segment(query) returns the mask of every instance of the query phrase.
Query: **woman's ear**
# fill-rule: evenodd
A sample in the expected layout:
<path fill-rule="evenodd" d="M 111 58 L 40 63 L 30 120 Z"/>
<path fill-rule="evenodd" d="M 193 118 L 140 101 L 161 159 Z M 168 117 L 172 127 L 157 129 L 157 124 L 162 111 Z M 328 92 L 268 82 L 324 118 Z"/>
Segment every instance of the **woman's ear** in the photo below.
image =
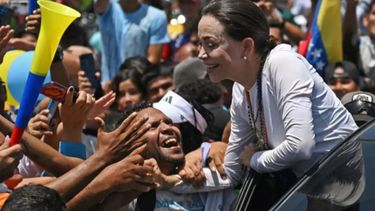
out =
<path fill-rule="evenodd" d="M 254 53 L 255 48 L 254 44 L 254 40 L 252 38 L 248 37 L 242 40 L 242 46 L 243 50 L 242 55 L 243 58 L 247 58 L 251 56 L 250 55 Z"/>

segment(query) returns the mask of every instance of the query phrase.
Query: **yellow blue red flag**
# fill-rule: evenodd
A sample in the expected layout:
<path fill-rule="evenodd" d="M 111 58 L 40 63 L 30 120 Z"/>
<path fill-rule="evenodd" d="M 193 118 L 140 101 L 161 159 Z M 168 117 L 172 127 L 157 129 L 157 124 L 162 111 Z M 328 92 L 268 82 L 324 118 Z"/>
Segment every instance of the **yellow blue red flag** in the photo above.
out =
<path fill-rule="evenodd" d="M 341 0 L 319 0 L 316 8 L 312 25 L 308 37 L 311 38 L 309 43 L 307 52 L 306 57 L 308 61 L 312 64 L 321 76 L 324 76 L 324 69 L 328 63 L 333 63 L 338 61 L 342 61 L 343 57 L 342 36 L 342 18 L 340 10 L 341 6 Z"/>

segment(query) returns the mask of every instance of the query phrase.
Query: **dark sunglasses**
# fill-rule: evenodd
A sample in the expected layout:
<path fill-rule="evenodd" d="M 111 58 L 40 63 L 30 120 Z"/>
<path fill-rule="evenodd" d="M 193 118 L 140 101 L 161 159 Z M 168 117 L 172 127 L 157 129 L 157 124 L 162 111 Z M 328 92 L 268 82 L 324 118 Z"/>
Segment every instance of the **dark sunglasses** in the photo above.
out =
<path fill-rule="evenodd" d="M 359 114 L 365 111 L 367 114 L 367 115 L 375 117 L 375 104 L 373 104 L 373 103 L 360 100 L 356 100 L 344 105 L 346 108 L 351 114 L 356 115 L 354 114 Z"/>

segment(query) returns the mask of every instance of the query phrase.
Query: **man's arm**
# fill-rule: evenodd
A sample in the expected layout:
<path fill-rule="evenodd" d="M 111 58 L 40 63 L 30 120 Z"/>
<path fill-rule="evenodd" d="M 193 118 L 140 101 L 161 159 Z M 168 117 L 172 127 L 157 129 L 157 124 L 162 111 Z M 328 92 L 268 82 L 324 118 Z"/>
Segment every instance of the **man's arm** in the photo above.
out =
<path fill-rule="evenodd" d="M 143 165 L 143 158 L 139 155 L 135 155 L 133 156 L 129 156 L 118 162 L 107 167 L 77 195 L 71 200 L 68 203 L 69 210 L 84 210 L 89 209 L 103 201 L 112 193 L 117 192 L 126 192 L 128 195 L 119 194 L 122 196 L 121 205 L 125 205 L 124 202 L 128 203 L 135 198 L 142 192 L 146 192 L 155 187 L 152 168 Z M 138 193 L 136 194 L 129 194 L 130 191 Z M 109 201 L 113 202 L 110 198 Z"/>
<path fill-rule="evenodd" d="M 58 152 L 54 149 L 40 140 L 31 135 L 26 132 L 25 131 L 22 137 L 22 142 L 24 153 L 28 157 L 48 171 L 57 176 L 61 175 L 73 168 L 77 165 L 83 160 L 75 158 L 67 157 Z M 6 134 L 10 135 L 14 126 L 9 120 L 0 115 L 0 131 Z"/>
<path fill-rule="evenodd" d="M 163 44 L 151 44 L 148 48 L 148 53 L 147 58 L 150 62 L 155 64 L 156 63 L 160 62 L 162 56 Z"/>
<path fill-rule="evenodd" d="M 144 125 L 148 118 L 142 118 L 138 120 L 135 120 L 136 113 L 134 113 L 122 122 L 122 124 L 115 130 L 108 133 L 104 131 L 104 122 L 101 118 L 96 119 L 100 122 L 100 127 L 98 131 L 98 136 L 97 151 L 85 161 L 53 182 L 47 185 L 49 187 L 57 190 L 64 199 L 68 201 L 72 198 L 95 178 L 105 167 L 122 159 L 127 156 L 133 151 L 146 143 L 147 141 L 143 134 L 151 127 L 148 125 Z"/>

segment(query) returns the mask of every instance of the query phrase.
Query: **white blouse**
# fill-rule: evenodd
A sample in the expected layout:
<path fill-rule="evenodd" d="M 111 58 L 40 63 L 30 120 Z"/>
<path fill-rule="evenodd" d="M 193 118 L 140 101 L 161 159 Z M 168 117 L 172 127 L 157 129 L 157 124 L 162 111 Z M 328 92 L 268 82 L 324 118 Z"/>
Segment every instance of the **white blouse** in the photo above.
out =
<path fill-rule="evenodd" d="M 259 151 L 254 154 L 250 161 L 250 167 L 260 173 L 277 171 L 287 168 L 292 168 L 297 176 L 301 176 L 314 162 L 357 129 L 357 126 L 351 115 L 344 107 L 338 99 L 311 65 L 306 61 L 304 57 L 294 52 L 289 45 L 282 44 L 275 47 L 268 56 L 262 72 L 262 101 L 269 143 L 273 150 Z M 247 101 L 244 95 L 244 87 L 235 82 L 233 89 L 231 112 L 231 133 L 224 163 L 226 172 L 232 183 L 240 182 L 244 171 L 239 163 L 239 156 L 243 148 L 250 143 L 255 141 L 255 135 L 248 118 L 248 110 Z M 252 106 L 255 114 L 257 110 L 257 88 L 256 83 L 250 90 Z M 258 117 L 257 125 L 259 129 L 259 121 Z"/>

